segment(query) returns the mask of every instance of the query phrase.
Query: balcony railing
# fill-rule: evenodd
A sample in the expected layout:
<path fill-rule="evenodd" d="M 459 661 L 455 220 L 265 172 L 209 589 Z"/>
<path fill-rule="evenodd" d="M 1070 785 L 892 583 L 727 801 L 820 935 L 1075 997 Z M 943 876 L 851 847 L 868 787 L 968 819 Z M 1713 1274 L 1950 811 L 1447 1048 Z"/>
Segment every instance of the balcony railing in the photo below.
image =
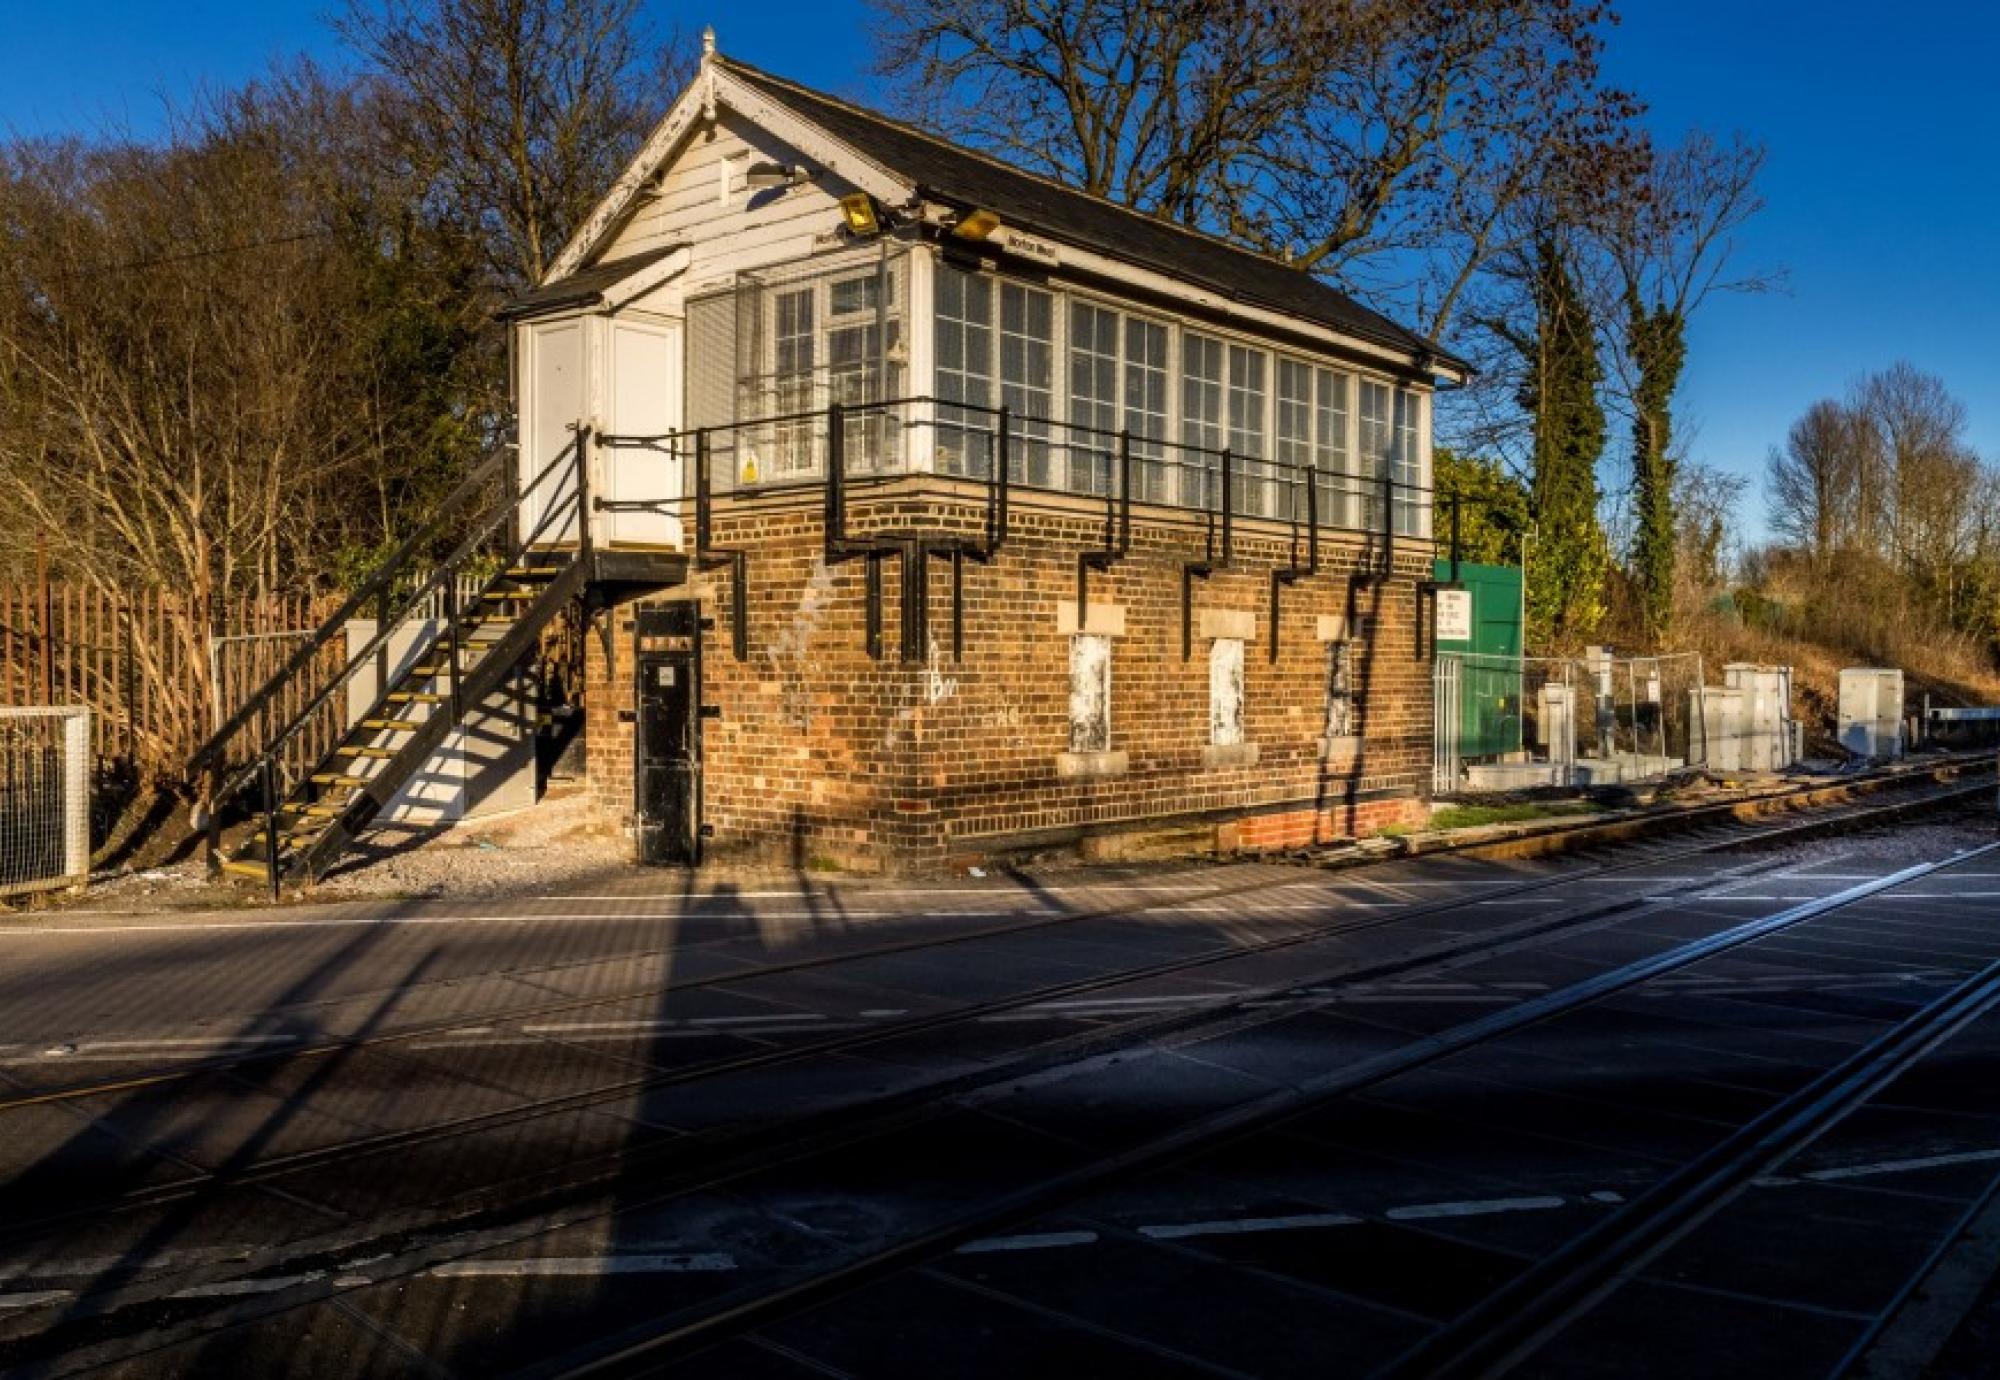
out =
<path fill-rule="evenodd" d="M 1004 462 L 1009 487 L 1120 501 L 1121 476 L 1129 474 L 1131 503 L 1169 506 L 1221 517 L 1303 523 L 1312 515 L 1321 528 L 1425 539 L 1431 535 L 1431 489 L 1396 478 L 1397 463 L 1329 468 L 1072 422 L 1041 418 L 1001 407 L 917 397 L 803 410 L 656 436 L 601 436 L 613 464 L 678 458 L 686 497 L 695 495 L 697 463 L 706 463 L 708 490 L 714 497 L 825 484 L 832 432 L 837 428 L 846 480 L 931 473 L 991 484 Z"/>

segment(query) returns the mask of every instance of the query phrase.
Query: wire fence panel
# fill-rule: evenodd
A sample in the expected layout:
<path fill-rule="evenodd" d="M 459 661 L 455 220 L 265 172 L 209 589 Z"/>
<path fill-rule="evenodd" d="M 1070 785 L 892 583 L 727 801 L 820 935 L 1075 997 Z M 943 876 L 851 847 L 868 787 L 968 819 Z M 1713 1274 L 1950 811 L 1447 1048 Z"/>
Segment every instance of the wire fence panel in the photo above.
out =
<path fill-rule="evenodd" d="M 1603 654 L 1572 658 L 1528 658 L 1441 651 L 1434 664 L 1435 719 L 1433 789 L 1440 796 L 1609 785 L 1658 779 L 1709 761 L 1708 726 L 1701 712 L 1703 667 L 1697 654 L 1622 659 Z"/>
<path fill-rule="evenodd" d="M 80 885 L 88 880 L 90 853 L 90 799 L 91 715 L 85 708 L 0 708 L 0 896 Z"/>

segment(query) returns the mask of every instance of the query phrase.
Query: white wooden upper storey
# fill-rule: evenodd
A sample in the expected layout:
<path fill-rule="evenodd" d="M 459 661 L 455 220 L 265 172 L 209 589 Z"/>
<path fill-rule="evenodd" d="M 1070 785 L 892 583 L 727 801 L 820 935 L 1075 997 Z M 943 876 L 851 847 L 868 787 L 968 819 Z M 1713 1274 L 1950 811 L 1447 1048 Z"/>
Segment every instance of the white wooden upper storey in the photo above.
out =
<path fill-rule="evenodd" d="M 1280 517 L 1284 496 L 1257 486 L 1259 459 L 1369 478 L 1386 471 L 1402 485 L 1395 526 L 1409 535 L 1427 534 L 1431 392 L 1462 377 L 1462 367 L 1406 333 L 1344 331 L 1321 311 L 1287 311 L 1274 293 L 1228 293 L 1167 265 L 1068 239 L 1008 205 L 956 205 L 799 112 L 829 110 L 828 98 L 779 83 L 712 55 L 552 267 L 546 283 L 512 304 L 524 483 L 558 454 L 582 422 L 601 435 L 652 436 L 840 403 L 918 396 L 1006 406 L 1023 419 L 1036 468 L 1018 477 L 1042 486 L 1103 493 L 1109 471 L 1061 441 L 1068 423 L 1189 447 L 1228 448 L 1249 470 L 1238 511 Z M 655 510 L 599 512 L 599 540 L 677 546 L 683 541 L 678 500 L 693 489 L 683 446 L 609 446 L 592 457 L 595 492 L 615 503 L 658 502 Z M 967 446 L 906 414 L 900 435 L 868 432 L 853 451 L 863 465 L 967 473 Z M 734 436 L 741 445 L 710 473 L 724 486 L 816 474 L 811 440 L 767 432 Z M 1159 502 L 1202 503 L 1202 484 L 1163 465 L 1134 480 L 1137 497 Z M 849 228 L 841 200 L 864 194 L 882 231 L 859 236 Z M 1242 251 L 1194 235 L 1178 252 L 1223 255 L 1240 268 Z M 1328 489 L 1322 519 L 1355 526 L 1366 514 L 1324 511 L 1364 485 Z M 976 242 L 955 231 L 976 208 L 999 222 Z M 1023 174 L 993 163 L 995 187 L 1018 186 Z M 881 121 L 904 142 L 927 137 Z M 853 122 L 880 118 L 842 106 Z"/>

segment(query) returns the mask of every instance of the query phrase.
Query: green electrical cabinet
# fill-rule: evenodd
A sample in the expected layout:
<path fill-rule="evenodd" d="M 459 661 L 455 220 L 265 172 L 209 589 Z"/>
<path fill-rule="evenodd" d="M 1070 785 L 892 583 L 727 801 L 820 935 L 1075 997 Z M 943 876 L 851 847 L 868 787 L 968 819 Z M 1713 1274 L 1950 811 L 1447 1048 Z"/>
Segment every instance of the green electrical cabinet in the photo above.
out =
<path fill-rule="evenodd" d="M 1436 651 L 1464 653 L 1460 666 L 1460 756 L 1467 759 L 1501 757 L 1523 750 L 1522 597 L 1522 573 L 1519 567 L 1459 563 L 1456 580 L 1471 597 L 1470 637 L 1436 639 Z M 1451 562 L 1438 559 L 1433 577 L 1442 584 L 1452 580 Z"/>

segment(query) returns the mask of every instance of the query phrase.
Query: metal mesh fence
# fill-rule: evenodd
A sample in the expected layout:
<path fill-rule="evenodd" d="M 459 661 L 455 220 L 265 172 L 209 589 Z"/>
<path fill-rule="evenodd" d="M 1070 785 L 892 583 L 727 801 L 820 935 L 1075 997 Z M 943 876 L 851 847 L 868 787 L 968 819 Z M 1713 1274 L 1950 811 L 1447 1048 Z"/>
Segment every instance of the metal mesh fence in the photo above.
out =
<path fill-rule="evenodd" d="M 87 880 L 89 864 L 90 713 L 83 708 L 0 708 L 0 896 L 78 885 Z"/>
<path fill-rule="evenodd" d="M 1652 780 L 1709 761 L 1709 727 L 1701 713 L 1703 664 L 1697 654 L 1622 659 L 1607 655 L 1545 659 L 1442 652 L 1434 664 L 1434 794 L 1445 796 L 1505 792 L 1547 787 L 1580 787 Z"/>

